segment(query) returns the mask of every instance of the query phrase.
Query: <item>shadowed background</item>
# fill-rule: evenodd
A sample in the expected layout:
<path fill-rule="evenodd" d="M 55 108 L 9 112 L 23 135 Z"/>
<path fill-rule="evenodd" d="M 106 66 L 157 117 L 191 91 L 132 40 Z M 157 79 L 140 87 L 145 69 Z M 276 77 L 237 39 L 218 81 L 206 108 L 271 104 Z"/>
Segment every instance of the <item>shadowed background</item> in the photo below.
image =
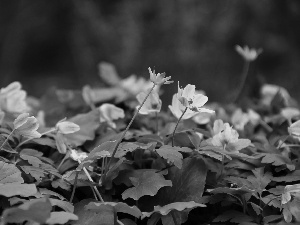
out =
<path fill-rule="evenodd" d="M 115 65 L 120 76 L 124 78 L 134 73 L 140 76 L 149 77 L 147 67 L 155 68 L 156 72 L 165 72 L 177 82 L 165 88 L 166 95 L 171 103 L 171 96 L 177 89 L 178 79 L 182 85 L 195 84 L 197 88 L 205 90 L 211 101 L 226 101 L 239 84 L 244 60 L 233 50 L 236 44 L 259 48 L 263 48 L 264 52 L 251 67 L 250 76 L 262 75 L 268 83 L 278 84 L 288 89 L 296 99 L 300 100 L 300 90 L 297 85 L 300 81 L 300 0 L 262 0 L 258 1 L 248 0 L 172 0 L 133 0 L 129 1 L 119 0 L 84 1 L 76 0 L 57 1 L 33 0 L 25 1 L 5 0 L 0 2 L 0 87 L 4 87 L 12 81 L 19 80 L 30 95 L 39 97 L 50 87 L 54 85 L 60 88 L 81 88 L 84 84 L 101 85 L 102 82 L 98 75 L 97 65 L 101 61 L 109 62 Z"/>

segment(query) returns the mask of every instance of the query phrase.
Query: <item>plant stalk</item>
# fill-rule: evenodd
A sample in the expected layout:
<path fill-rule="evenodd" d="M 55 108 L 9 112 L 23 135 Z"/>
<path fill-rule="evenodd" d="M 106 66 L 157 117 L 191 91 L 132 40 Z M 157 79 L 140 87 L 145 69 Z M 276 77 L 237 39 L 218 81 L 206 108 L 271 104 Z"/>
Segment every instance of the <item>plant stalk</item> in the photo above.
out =
<path fill-rule="evenodd" d="M 94 191 L 96 192 L 97 196 L 101 202 L 105 202 L 104 201 L 98 189 L 96 188 L 98 187 L 93 186 Z M 89 180 L 90 181 L 94 183 L 94 182 L 89 173 L 85 167 L 83 167 L 83 171 L 84 171 Z M 80 159 L 79 161 L 78 159 L 79 164 L 81 163 Z"/>
<path fill-rule="evenodd" d="M 133 122 L 142 107 L 153 90 L 155 88 L 156 84 L 153 84 L 153 85 L 149 92 L 142 103 L 141 104 L 137 110 L 129 123 L 126 128 L 123 132 L 121 137 L 119 139 L 109 160 L 105 167 L 105 172 L 103 176 L 101 178 L 101 183 L 103 183 L 104 178 L 105 180 L 106 175 L 114 157 L 119 146 L 121 142 L 125 136 Z"/>
<path fill-rule="evenodd" d="M 186 111 L 187 111 L 188 107 L 187 106 L 178 120 L 174 129 L 172 136 L 172 147 L 174 147 L 174 139 L 175 133 L 179 123 Z"/>
<path fill-rule="evenodd" d="M 239 99 L 241 96 L 242 92 L 244 89 L 246 82 L 248 74 L 250 63 L 249 61 L 245 60 L 245 61 L 242 74 L 242 79 L 240 85 L 238 87 L 236 94 L 233 99 L 233 102 L 236 103 Z"/>
<path fill-rule="evenodd" d="M 10 133 L 2 144 L 0 148 L 0 152 L 2 149 L 8 141 L 10 137 L 13 133 L 15 130 L 14 128 L 11 133 Z"/>

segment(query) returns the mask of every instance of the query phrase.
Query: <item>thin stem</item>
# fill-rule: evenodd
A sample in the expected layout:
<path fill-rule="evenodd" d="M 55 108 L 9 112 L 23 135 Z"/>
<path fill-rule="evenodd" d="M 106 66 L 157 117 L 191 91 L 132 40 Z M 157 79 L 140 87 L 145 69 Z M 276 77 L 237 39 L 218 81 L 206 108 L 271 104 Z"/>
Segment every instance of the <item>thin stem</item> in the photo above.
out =
<path fill-rule="evenodd" d="M 33 139 L 37 139 L 35 138 L 30 138 L 28 139 L 27 139 L 17 145 L 16 149 L 20 147 L 22 145 Z M 56 128 L 53 128 L 43 133 L 41 133 L 41 137 L 46 134 L 50 133 L 56 130 Z"/>
<path fill-rule="evenodd" d="M 67 152 L 64 157 L 61 161 L 57 168 L 58 171 L 62 165 L 69 156 L 69 153 Z"/>
<path fill-rule="evenodd" d="M 245 60 L 245 61 L 242 74 L 242 79 L 240 84 L 237 90 L 235 97 L 233 98 L 233 102 L 237 102 L 238 101 L 246 83 L 246 81 L 249 69 L 250 63 L 249 61 Z"/>
<path fill-rule="evenodd" d="M 126 128 L 123 132 L 121 137 L 119 139 L 109 160 L 105 167 L 105 172 L 103 176 L 101 178 L 101 183 L 103 183 L 104 178 L 105 180 L 106 175 L 114 157 L 119 146 L 121 142 L 125 136 L 133 122 L 142 107 L 153 90 L 155 88 L 156 84 L 153 84 L 153 85 L 149 92 L 142 103 L 141 104 L 137 110 L 129 123 Z"/>
<path fill-rule="evenodd" d="M 70 203 L 72 203 L 74 196 L 77 184 L 78 179 L 79 171 L 76 171 L 75 179 L 72 192 L 70 200 Z"/>
<path fill-rule="evenodd" d="M 158 134 L 158 112 L 155 112 L 156 128 L 156 134 Z"/>
<path fill-rule="evenodd" d="M 7 143 L 10 137 L 13 133 L 15 130 L 14 128 L 11 133 L 10 133 L 2 144 L 0 148 L 0 152 L 1 151 L 3 146 Z"/>
<path fill-rule="evenodd" d="M 94 191 L 96 192 L 97 196 L 100 200 L 101 202 L 105 202 L 104 201 L 100 193 L 97 188 L 98 187 L 93 186 Z M 94 182 L 89 173 L 85 167 L 83 167 L 83 171 L 84 171 L 89 180 L 90 181 L 94 183 Z M 80 163 L 81 163 L 79 159 L 78 161 Z"/>
<path fill-rule="evenodd" d="M 222 165 L 220 175 L 218 179 L 220 179 L 223 174 L 224 168 L 224 156 L 222 153 Z M 226 148 L 226 144 L 224 144 L 223 149 L 224 152 Z"/>
<path fill-rule="evenodd" d="M 267 131 L 271 133 L 273 130 L 266 122 L 261 119 L 259 122 L 259 124 L 263 126 Z"/>
<path fill-rule="evenodd" d="M 101 178 L 103 176 L 104 172 L 105 165 L 104 160 L 104 158 L 102 158 L 101 172 Z M 100 179 L 100 181 L 101 181 L 101 180 Z"/>
<path fill-rule="evenodd" d="M 174 139 L 175 133 L 179 123 L 186 111 L 187 111 L 188 107 L 187 106 L 178 120 L 174 129 L 172 136 L 172 147 L 174 147 Z"/>

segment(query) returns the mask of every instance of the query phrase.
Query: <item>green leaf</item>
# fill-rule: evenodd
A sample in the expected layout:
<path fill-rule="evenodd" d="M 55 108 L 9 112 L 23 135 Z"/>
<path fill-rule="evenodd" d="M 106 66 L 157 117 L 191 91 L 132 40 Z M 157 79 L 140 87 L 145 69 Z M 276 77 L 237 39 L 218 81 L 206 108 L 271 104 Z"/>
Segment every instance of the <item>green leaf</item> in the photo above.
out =
<path fill-rule="evenodd" d="M 120 158 L 126 155 L 128 151 L 129 152 L 132 152 L 136 150 L 137 149 L 143 149 L 145 150 L 150 148 L 154 148 L 156 144 L 157 143 L 150 143 L 146 144 L 135 142 L 121 142 L 119 146 L 117 151 L 115 155 L 116 158 Z"/>
<path fill-rule="evenodd" d="M 24 182 L 23 178 L 21 176 L 21 172 L 15 165 L 6 163 L 1 161 L 0 162 L 0 195 L 2 195 L 8 197 L 19 195 L 25 197 L 31 196 L 35 194 L 37 191 L 36 186 L 33 184 L 23 184 Z"/>
<path fill-rule="evenodd" d="M 108 156 L 108 153 L 112 154 L 113 151 L 117 144 L 117 143 L 116 139 L 115 141 L 108 141 L 103 143 L 96 147 L 89 153 L 87 158 L 83 161 L 83 163 L 89 161 L 93 162 L 94 160 Z"/>
<path fill-rule="evenodd" d="M 71 188 L 71 187 L 70 183 L 69 183 L 63 179 L 60 178 L 60 179 L 55 180 L 51 182 L 51 186 L 54 188 L 58 188 L 59 187 L 65 190 L 69 191 Z"/>
<path fill-rule="evenodd" d="M 45 223 L 50 216 L 50 214 L 52 207 L 48 199 L 47 198 L 44 198 L 40 199 L 36 199 L 28 201 L 17 207 L 14 207 L 4 210 L 3 215 L 2 214 L 4 223 L 22 223 L 26 221 L 34 222 L 43 224 L 44 223 Z"/>
<path fill-rule="evenodd" d="M 7 196 L 5 197 L 10 197 L 18 195 L 23 197 L 27 197 L 35 195 L 37 191 L 36 186 L 35 184 L 30 184 L 12 183 L 8 183 L 6 184 L 0 184 L 0 195 Z"/>
<path fill-rule="evenodd" d="M 205 162 L 200 158 L 193 157 L 195 158 L 187 158 L 183 160 L 183 165 L 181 169 L 176 168 L 178 167 L 173 167 L 169 169 L 165 179 L 172 180 L 172 187 L 165 187 L 159 190 L 156 196 L 149 198 L 151 197 L 146 196 L 140 199 L 139 204 L 142 211 L 152 211 L 154 207 L 158 205 L 162 206 L 170 204 L 176 202 L 186 202 L 193 201 L 197 203 L 202 203 L 201 201 L 205 186 L 206 183 L 207 169 Z M 179 224 L 183 223 L 187 220 L 188 216 L 188 211 L 187 209 L 183 211 L 175 211 L 173 212 L 176 219 Z"/>
<path fill-rule="evenodd" d="M 52 206 L 57 206 L 64 210 L 64 211 L 72 213 L 74 212 L 74 206 L 69 202 L 56 199 L 52 198 L 49 198 L 49 200 Z"/>
<path fill-rule="evenodd" d="M 213 221 L 214 222 L 224 222 L 229 221 L 233 223 L 239 223 L 237 224 L 244 222 L 252 222 L 253 220 L 252 218 L 238 211 L 233 210 L 229 210 L 224 212 L 220 215 L 216 217 Z"/>
<path fill-rule="evenodd" d="M 74 225 L 115 225 L 114 209 L 111 207 L 107 207 L 102 209 L 101 213 L 97 213 L 89 210 L 85 210 L 84 207 L 89 203 L 94 201 L 94 199 L 85 199 L 75 204 L 74 214 L 75 214 L 80 218 L 76 221 L 72 221 L 71 224 Z"/>
<path fill-rule="evenodd" d="M 145 195 L 147 195 L 154 196 L 160 188 L 167 186 L 172 186 L 172 182 L 169 180 L 165 180 L 165 178 L 160 174 L 151 171 L 147 171 L 137 176 L 139 177 L 130 177 L 130 181 L 131 180 L 134 187 L 128 189 L 123 192 L 122 197 L 123 199 L 132 198 L 135 200 L 137 200 L 141 197 Z"/>
<path fill-rule="evenodd" d="M 264 169 L 262 166 L 261 168 L 257 168 L 254 170 L 252 170 L 254 176 L 248 176 L 247 180 L 252 184 L 253 188 L 250 188 L 258 191 L 256 192 L 262 193 L 262 192 L 265 188 L 271 181 L 271 177 L 272 177 L 271 173 L 267 172 L 268 173 L 264 173 Z"/>
<path fill-rule="evenodd" d="M 68 143 L 72 145 L 79 146 L 80 146 L 85 142 L 88 140 L 93 140 L 95 137 L 95 132 L 100 125 L 100 114 L 99 110 L 95 109 L 85 114 L 79 114 L 74 117 L 70 118 L 69 121 L 74 123 L 78 125 L 80 128 L 80 130 L 74 133 L 70 134 L 65 134 L 64 136 Z"/>
<path fill-rule="evenodd" d="M 31 166 L 20 166 L 21 169 L 27 174 L 32 176 L 36 181 L 40 182 L 47 174 L 47 172 L 37 167 Z"/>
<path fill-rule="evenodd" d="M 3 150 L 10 153 L 17 153 L 17 151 L 13 150 L 10 145 L 7 141 L 1 149 L 2 150 Z M 6 138 L 1 135 L 0 136 L 0 146 L 2 146 L 6 139 Z"/>
<path fill-rule="evenodd" d="M 263 156 L 261 162 L 267 164 L 271 164 L 275 166 L 277 166 L 286 165 L 286 166 L 290 171 L 295 170 L 295 164 L 294 166 L 291 160 L 287 158 L 282 155 L 271 153 L 273 154 L 264 153 L 260 154 Z"/>
<path fill-rule="evenodd" d="M 172 181 L 172 187 L 166 187 L 159 191 L 159 195 L 157 196 L 160 200 L 158 205 L 166 205 L 175 202 L 185 202 L 194 201 L 199 203 L 203 193 L 206 182 L 207 168 L 205 163 L 202 159 L 198 158 L 187 158 L 183 160 L 183 165 L 181 169 L 174 167 L 170 168 L 168 174 L 166 178 Z M 176 193 L 176 195 L 173 194 Z"/>
<path fill-rule="evenodd" d="M 50 217 L 46 222 L 48 224 L 54 225 L 55 224 L 65 224 L 70 220 L 78 220 L 78 216 L 72 213 L 68 212 L 51 212 Z"/>
<path fill-rule="evenodd" d="M 104 208 L 109 207 L 111 207 L 115 210 L 113 211 L 117 213 L 119 212 L 129 214 L 137 218 L 140 218 L 142 214 L 142 212 L 135 206 L 130 206 L 125 203 L 121 202 L 115 203 L 117 202 L 90 202 L 89 204 L 85 206 L 85 209 L 95 212 L 101 213 Z"/>
<path fill-rule="evenodd" d="M 263 219 L 264 224 L 269 224 L 267 223 L 273 222 L 277 220 L 282 219 L 282 215 L 272 215 L 268 216 L 265 216 Z"/>
<path fill-rule="evenodd" d="M 22 177 L 21 176 L 21 172 L 15 165 L 6 163 L 1 161 L 0 162 L 0 184 L 15 183 L 23 183 L 24 181 Z"/>
<path fill-rule="evenodd" d="M 65 200 L 65 197 L 53 191 L 49 190 L 45 188 L 39 188 L 38 191 L 41 195 L 42 196 L 48 196 L 46 195 L 50 196 L 54 196 L 60 199 L 61 200 Z"/>
<path fill-rule="evenodd" d="M 188 131 L 177 132 L 174 136 L 174 144 L 175 146 L 186 147 L 194 149 L 198 147 L 200 144 L 200 137 L 193 131 L 188 130 Z M 172 135 L 171 135 L 168 140 L 168 143 L 171 143 L 172 137 Z"/>
<path fill-rule="evenodd" d="M 236 152 L 247 147 L 251 144 L 251 141 L 248 139 L 238 139 L 238 141 L 230 143 L 226 146 L 226 150 L 230 152 Z"/>
<path fill-rule="evenodd" d="M 300 170 L 296 170 L 284 176 L 278 177 L 271 177 L 271 180 L 278 182 L 290 182 L 299 181 L 300 179 Z"/>
<path fill-rule="evenodd" d="M 181 148 L 179 147 L 173 147 L 169 145 L 164 145 L 159 148 L 160 149 L 155 149 L 155 150 L 161 157 L 165 159 L 169 162 L 174 163 L 174 165 L 180 169 L 182 168 L 182 163 L 183 157 L 181 153 L 179 152 Z"/>
<path fill-rule="evenodd" d="M 251 202 L 250 203 L 251 205 L 257 216 L 258 215 L 259 216 L 261 214 L 262 210 L 263 209 L 259 206 Z"/>
<path fill-rule="evenodd" d="M 189 201 L 191 202 L 176 202 L 160 207 L 162 206 L 154 206 L 154 210 L 153 211 L 148 213 L 149 212 L 143 212 L 143 214 L 142 219 L 146 217 L 150 217 L 153 213 L 158 213 L 162 215 L 167 215 L 173 210 L 182 211 L 186 209 L 192 209 L 198 207 L 206 207 L 206 206 L 202 204 L 196 203 L 193 201 Z"/>
<path fill-rule="evenodd" d="M 122 183 L 129 187 L 130 185 L 131 187 L 132 183 L 130 179 L 130 177 L 137 177 L 141 176 L 144 172 L 149 171 L 157 172 L 157 170 L 153 169 L 138 169 L 134 170 L 130 169 L 126 169 L 121 171 L 120 172 L 117 177 L 114 181 L 115 184 L 120 185 Z"/>

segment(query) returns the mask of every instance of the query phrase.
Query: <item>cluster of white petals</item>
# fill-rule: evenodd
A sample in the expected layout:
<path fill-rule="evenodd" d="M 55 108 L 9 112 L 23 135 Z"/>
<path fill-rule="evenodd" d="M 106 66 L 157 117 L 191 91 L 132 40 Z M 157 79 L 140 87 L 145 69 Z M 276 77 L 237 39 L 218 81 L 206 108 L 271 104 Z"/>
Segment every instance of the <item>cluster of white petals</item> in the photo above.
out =
<path fill-rule="evenodd" d="M 257 60 L 255 59 L 262 53 L 262 49 L 256 49 L 247 47 L 249 46 L 245 46 L 242 48 L 241 46 L 237 45 L 236 44 L 235 49 L 244 59 L 245 60 L 250 62 L 251 61 Z"/>
<path fill-rule="evenodd" d="M 125 116 L 124 110 L 120 108 L 115 106 L 115 105 L 107 103 L 103 104 L 97 109 L 100 111 L 100 123 L 104 122 L 108 122 L 106 123 L 113 128 L 116 128 L 116 124 L 112 121 L 122 118 L 126 117 Z"/>
<path fill-rule="evenodd" d="M 27 94 L 22 88 L 21 84 L 18 82 L 13 82 L 6 87 L 0 89 L 0 110 L 12 113 L 20 114 L 28 111 L 29 107 L 26 102 L 26 98 Z"/>

